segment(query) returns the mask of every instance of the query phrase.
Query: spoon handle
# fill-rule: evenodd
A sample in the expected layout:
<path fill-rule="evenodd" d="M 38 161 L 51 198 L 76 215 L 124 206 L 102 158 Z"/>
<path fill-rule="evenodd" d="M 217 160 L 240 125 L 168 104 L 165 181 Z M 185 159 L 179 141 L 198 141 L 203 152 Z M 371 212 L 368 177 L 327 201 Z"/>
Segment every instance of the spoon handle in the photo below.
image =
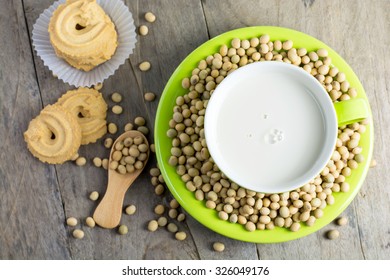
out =
<path fill-rule="evenodd" d="M 103 198 L 97 207 L 93 215 L 93 218 L 98 225 L 104 228 L 110 229 L 115 227 L 119 225 L 122 213 L 123 203 L 125 194 L 131 183 L 125 182 L 118 182 L 118 180 L 109 180 L 106 192 Z"/>

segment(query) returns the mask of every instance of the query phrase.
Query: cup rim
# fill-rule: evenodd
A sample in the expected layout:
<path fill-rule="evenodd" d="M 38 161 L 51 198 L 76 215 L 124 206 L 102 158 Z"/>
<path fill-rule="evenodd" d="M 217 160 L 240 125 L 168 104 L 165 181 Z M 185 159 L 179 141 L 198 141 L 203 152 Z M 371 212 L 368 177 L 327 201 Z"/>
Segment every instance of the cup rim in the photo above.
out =
<path fill-rule="evenodd" d="M 208 102 L 205 114 L 204 126 L 205 132 L 205 137 L 208 149 L 212 158 L 222 172 L 231 180 L 244 188 L 263 193 L 280 193 L 294 190 L 312 181 L 326 166 L 332 156 L 337 139 L 338 126 L 336 113 L 331 99 L 322 84 L 314 77 L 298 66 L 281 62 L 271 61 L 262 61 L 253 63 L 240 67 L 231 73 L 217 86 Z M 219 93 L 225 86 L 246 73 L 252 71 L 264 71 L 270 67 L 277 68 L 289 71 L 295 75 L 299 75 L 306 86 L 310 87 L 310 91 L 322 111 L 325 127 L 325 135 L 324 144 L 319 155 L 311 168 L 301 176 L 280 186 L 252 185 L 248 183 L 242 178 L 231 170 L 226 162 L 219 155 L 217 151 L 219 146 L 215 140 L 215 120 L 210 121 L 210 116 L 213 116 L 213 110 L 216 110 L 218 106 L 217 102 L 221 99 Z M 314 95 L 314 92 L 322 93 Z"/>

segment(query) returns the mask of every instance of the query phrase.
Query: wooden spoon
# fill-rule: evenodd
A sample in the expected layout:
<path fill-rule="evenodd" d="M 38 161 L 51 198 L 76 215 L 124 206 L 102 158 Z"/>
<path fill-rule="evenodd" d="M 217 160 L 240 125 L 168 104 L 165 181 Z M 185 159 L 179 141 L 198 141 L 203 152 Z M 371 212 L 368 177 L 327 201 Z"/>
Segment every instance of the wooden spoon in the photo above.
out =
<path fill-rule="evenodd" d="M 119 225 L 122 213 L 123 202 L 126 191 L 141 173 L 145 166 L 149 157 L 149 149 L 147 150 L 147 156 L 142 169 L 138 170 L 137 169 L 131 173 L 121 174 L 115 170 L 111 170 L 108 164 L 108 183 L 106 191 L 103 198 L 97 207 L 93 215 L 93 218 L 98 225 L 104 228 L 113 228 Z M 139 131 L 132 130 L 124 133 L 117 138 L 111 149 L 109 160 L 109 165 L 112 160 L 112 155 L 115 150 L 115 144 L 120 141 L 123 141 L 125 138 L 130 137 L 134 138 L 138 136 L 143 137 L 145 144 L 149 146 L 146 137 Z"/>

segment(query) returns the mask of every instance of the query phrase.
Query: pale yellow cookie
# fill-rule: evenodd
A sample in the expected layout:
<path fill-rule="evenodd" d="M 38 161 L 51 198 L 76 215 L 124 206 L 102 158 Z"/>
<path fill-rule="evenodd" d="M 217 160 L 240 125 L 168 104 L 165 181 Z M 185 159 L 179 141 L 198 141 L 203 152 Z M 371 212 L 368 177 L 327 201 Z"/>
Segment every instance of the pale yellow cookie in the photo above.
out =
<path fill-rule="evenodd" d="M 67 110 L 76 118 L 81 127 L 82 138 L 81 143 L 83 145 L 96 142 L 100 138 L 107 133 L 106 116 L 108 107 L 101 93 L 94 89 L 86 88 L 81 87 L 81 88 L 67 92 L 59 98 L 56 104 L 61 106 Z"/>
<path fill-rule="evenodd" d="M 110 59 L 113 55 L 117 47 L 117 33 L 114 25 L 110 18 L 96 2 L 96 0 L 67 0 L 67 2 L 59 6 L 54 12 L 49 24 L 49 30 L 50 40 L 58 56 L 66 60 L 69 64 L 78 69 L 89 71 L 98 65 Z"/>
<path fill-rule="evenodd" d="M 43 162 L 54 164 L 60 164 L 71 159 L 73 155 L 77 153 L 81 143 L 81 128 L 76 119 L 72 114 L 60 106 L 54 105 L 48 105 L 41 111 L 39 115 L 30 122 L 27 130 L 24 134 L 24 138 L 27 143 L 27 147 L 33 155 Z"/>

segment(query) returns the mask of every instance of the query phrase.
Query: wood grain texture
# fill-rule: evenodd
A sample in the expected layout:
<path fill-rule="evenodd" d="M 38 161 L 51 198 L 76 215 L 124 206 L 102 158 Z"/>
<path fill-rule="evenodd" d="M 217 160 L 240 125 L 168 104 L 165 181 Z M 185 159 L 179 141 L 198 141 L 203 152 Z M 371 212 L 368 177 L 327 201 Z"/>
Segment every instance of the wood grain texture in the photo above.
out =
<path fill-rule="evenodd" d="M 236 1 L 232 0 L 176 0 L 172 1 L 130 0 L 125 1 L 133 15 L 136 26 L 144 24 L 150 28 L 148 36 L 138 36 L 136 48 L 128 61 L 112 76 L 104 82 L 103 94 L 110 107 L 114 104 L 109 97 L 114 91 L 123 94 L 123 114 L 119 116 L 109 113 L 108 121 L 118 124 L 119 133 L 105 137 L 117 137 L 127 122 L 132 122 L 136 116 L 144 116 L 150 130 L 148 141 L 153 144 L 153 132 L 156 109 L 165 84 L 179 63 L 195 48 L 212 37 L 232 29 L 254 25 L 276 25 L 296 29 L 324 41 L 345 58 L 363 83 L 372 108 L 375 127 L 375 157 L 379 165 L 370 171 L 360 193 L 343 214 L 349 218 L 349 224 L 341 228 L 332 223 L 318 232 L 298 240 L 277 244 L 254 244 L 229 239 L 211 231 L 189 216 L 184 223 L 176 223 L 187 235 L 187 240 L 179 242 L 165 228 L 152 233 L 146 230 L 148 221 L 159 217 L 152 211 L 159 202 L 167 206 L 172 197 L 167 190 L 163 196 L 155 196 L 148 172 L 144 172 L 127 192 L 124 203 L 137 205 L 135 216 L 122 215 L 121 223 L 128 225 L 129 233 L 122 237 L 114 229 L 88 228 L 83 219 L 92 215 L 98 203 L 87 198 L 94 189 L 103 195 L 107 182 L 107 171 L 92 166 L 92 157 L 108 157 L 109 151 L 102 146 L 103 138 L 94 144 L 81 147 L 79 153 L 88 159 L 87 166 L 79 167 L 71 162 L 55 166 L 42 164 L 27 151 L 22 134 L 31 119 L 37 115 L 43 106 L 54 103 L 70 86 L 55 78 L 32 49 L 29 40 L 33 25 L 41 12 L 52 4 L 53 0 L 17 0 L 3 2 L 0 14 L 0 135 L 0 259 L 390 259 L 390 189 L 386 186 L 390 179 L 388 159 L 390 155 L 389 147 L 390 131 L 389 64 L 390 56 L 387 47 L 390 43 L 390 2 L 385 0 L 369 1 L 261 0 Z M 79 219 L 78 227 L 85 231 L 84 240 L 76 240 L 70 236 L 73 229 L 65 225 L 65 219 L 71 215 Z M 338 228 L 341 234 L 339 240 L 331 241 L 324 237 L 326 230 Z M 151 61 L 152 69 L 147 72 L 140 72 L 137 65 L 144 60 Z M 212 244 L 218 240 L 226 245 L 225 252 L 217 253 L 212 250 Z M 142 95 L 149 90 L 157 95 L 155 102 L 145 102 Z M 147 23 L 143 16 L 149 10 L 158 17 L 155 23 Z M 146 171 L 157 164 L 152 153 Z"/>
<path fill-rule="evenodd" d="M 135 204 L 138 208 L 136 216 L 129 217 L 124 215 L 121 222 L 129 226 L 129 234 L 125 236 L 119 236 L 114 230 L 108 231 L 100 228 L 91 230 L 82 224 L 82 228 L 86 231 L 86 236 L 82 242 L 70 239 L 70 247 L 73 259 L 190 259 L 199 258 L 191 239 L 178 244 L 172 234 L 167 240 L 166 235 L 146 232 L 147 222 L 155 217 L 152 208 L 163 200 L 154 194 L 149 175 L 145 172 L 134 184 L 125 196 L 125 204 Z M 170 65 L 173 70 L 175 66 L 170 62 L 159 65 L 158 45 L 151 42 L 149 50 L 157 54 L 142 53 L 152 64 L 152 69 L 144 74 L 139 71 L 138 65 L 141 60 L 139 51 L 146 42 L 142 42 L 142 37 L 134 53 L 130 58 L 133 62 L 132 66 L 128 61 L 112 76 L 104 82 L 103 93 L 110 106 L 114 103 L 110 100 L 110 95 L 114 92 L 119 92 L 125 97 L 121 104 L 125 112 L 119 116 L 109 114 L 108 121 L 116 123 L 121 130 L 114 136 L 118 136 L 127 122 L 132 122 L 136 116 L 144 116 L 151 131 L 148 141 L 153 144 L 153 125 L 157 102 L 147 104 L 143 99 L 144 90 L 155 92 L 159 96 L 164 85 L 161 79 L 161 71 L 166 71 L 165 67 Z M 83 168 L 78 167 L 71 163 L 56 167 L 65 209 L 65 216 L 75 216 L 83 220 L 92 214 L 97 204 L 87 200 L 88 194 L 95 189 L 102 195 L 105 191 L 107 180 L 106 172 L 89 164 Z M 57 85 L 58 82 L 43 65 L 39 58 L 35 57 L 38 80 L 42 93 L 44 105 L 55 102 L 57 98 L 70 87 L 62 84 Z M 162 14 L 162 20 L 177 17 L 180 10 L 172 9 L 170 5 L 152 7 L 160 4 L 150 1 L 150 5 L 145 1 L 126 1 L 128 6 L 133 15 L 137 26 L 140 20 L 144 22 L 143 15 L 146 11 L 157 11 Z M 38 15 L 51 4 L 51 1 L 42 1 L 38 2 L 25 0 L 27 20 L 30 30 Z M 108 151 L 103 148 L 99 139 L 98 143 L 81 147 L 80 154 L 90 160 L 95 156 L 108 157 Z M 150 37 L 157 41 L 166 34 L 158 30 L 153 38 L 153 27 L 165 27 L 156 23 L 150 26 Z M 171 30 L 173 36 L 179 36 L 180 32 L 184 32 L 184 25 L 182 30 L 177 28 Z M 165 48 L 174 50 L 176 46 L 171 44 L 172 40 L 167 40 Z M 177 0 L 177 5 L 184 8 L 187 3 Z M 151 167 L 156 160 L 152 158 L 146 169 Z M 176 63 L 178 64 L 185 54 L 177 58 Z M 162 243 L 167 248 L 160 249 Z"/>
<path fill-rule="evenodd" d="M 198 252 L 201 259 L 212 260 L 253 260 L 258 259 L 258 255 L 256 245 L 252 243 L 235 240 L 226 237 L 214 232 L 207 228 L 206 228 L 194 219 L 190 217 L 187 219 L 187 223 L 191 231 L 191 233 L 197 247 Z M 222 252 L 215 252 L 213 249 L 213 244 L 216 242 L 222 242 L 225 246 L 225 250 Z"/>
<path fill-rule="evenodd" d="M 156 93 L 159 98 L 166 83 L 175 69 L 187 55 L 204 42 L 208 40 L 208 34 L 201 3 L 197 1 L 186 0 L 182 1 L 142 1 L 143 5 L 139 7 L 138 25 L 143 24 L 150 26 L 148 37 L 139 36 L 140 46 L 130 58 L 138 83 L 144 91 L 151 91 Z M 240 242 L 223 237 L 210 231 L 193 219 L 187 220 L 187 225 L 194 242 L 199 255 L 197 258 L 204 259 L 225 259 L 227 255 L 233 258 L 248 258 L 257 259 L 255 245 L 247 243 L 243 247 Z M 226 247 L 231 248 L 225 254 L 215 254 L 211 248 L 212 240 L 217 240 L 219 239 L 224 240 Z M 146 73 L 142 73 L 137 70 L 138 64 L 145 60 L 151 61 L 152 69 Z M 157 21 L 152 24 L 145 22 L 144 15 L 147 11 L 151 11 L 157 15 Z M 148 106 L 148 111 L 154 123 L 157 101 Z M 240 248 L 234 254 L 234 248 Z M 252 248 L 252 250 L 248 250 L 244 248 Z"/>
<path fill-rule="evenodd" d="M 0 44 L 2 48 L 0 55 L 0 150 L 0 259 L 64 259 L 71 258 L 64 226 L 64 218 L 61 199 L 55 172 L 52 166 L 40 164 L 27 150 L 23 137 L 23 133 L 27 128 L 29 121 L 38 114 L 42 104 L 34 70 L 28 33 L 21 1 L 6 1 L 0 10 Z"/>
<path fill-rule="evenodd" d="M 203 0 L 203 4 L 210 35 L 213 37 L 228 30 L 247 26 L 260 25 L 273 25 L 291 28 L 307 33 L 325 42 L 344 57 L 357 74 L 364 86 L 372 107 L 375 127 L 381 127 L 375 130 L 376 148 L 373 158 L 378 158 L 383 164 L 370 172 L 358 196 L 343 214 L 349 218 L 349 225 L 340 229 L 341 239 L 331 242 L 324 238 L 325 232 L 336 227 L 333 223 L 318 232 L 302 239 L 281 244 L 265 245 L 257 245 L 260 258 L 266 259 L 386 259 L 390 257 L 389 213 L 388 208 L 389 202 L 388 173 L 384 172 L 389 169 L 384 159 L 389 152 L 385 147 L 386 139 L 388 145 L 389 122 L 385 117 L 388 112 L 389 97 L 388 93 L 389 85 L 386 64 L 390 59 L 385 47 L 389 42 L 389 36 L 379 30 L 390 30 L 389 9 L 389 1 L 377 1 L 370 3 L 363 1 L 248 1 L 243 6 L 241 1 L 225 1 L 226 8 L 222 9 L 218 0 Z"/>
<path fill-rule="evenodd" d="M 390 190 L 388 184 L 390 180 L 390 166 L 388 161 L 390 154 L 390 123 L 389 119 L 390 109 L 390 84 L 389 80 L 390 74 L 389 68 L 390 56 L 388 49 L 390 42 L 389 32 L 390 28 L 390 1 L 377 1 L 373 3 L 363 2 L 355 6 L 356 13 L 348 26 L 348 33 L 349 40 L 345 40 L 345 48 L 344 55 L 347 61 L 354 65 L 355 72 L 361 79 L 369 98 L 373 114 L 375 135 L 374 158 L 378 161 L 378 166 L 370 171 L 364 186 L 355 200 L 354 204 L 363 253 L 366 259 L 390 259 L 390 213 L 389 209 L 390 201 Z M 353 44 L 353 38 L 358 38 L 358 44 Z M 346 8 L 346 2 L 341 8 Z"/>

